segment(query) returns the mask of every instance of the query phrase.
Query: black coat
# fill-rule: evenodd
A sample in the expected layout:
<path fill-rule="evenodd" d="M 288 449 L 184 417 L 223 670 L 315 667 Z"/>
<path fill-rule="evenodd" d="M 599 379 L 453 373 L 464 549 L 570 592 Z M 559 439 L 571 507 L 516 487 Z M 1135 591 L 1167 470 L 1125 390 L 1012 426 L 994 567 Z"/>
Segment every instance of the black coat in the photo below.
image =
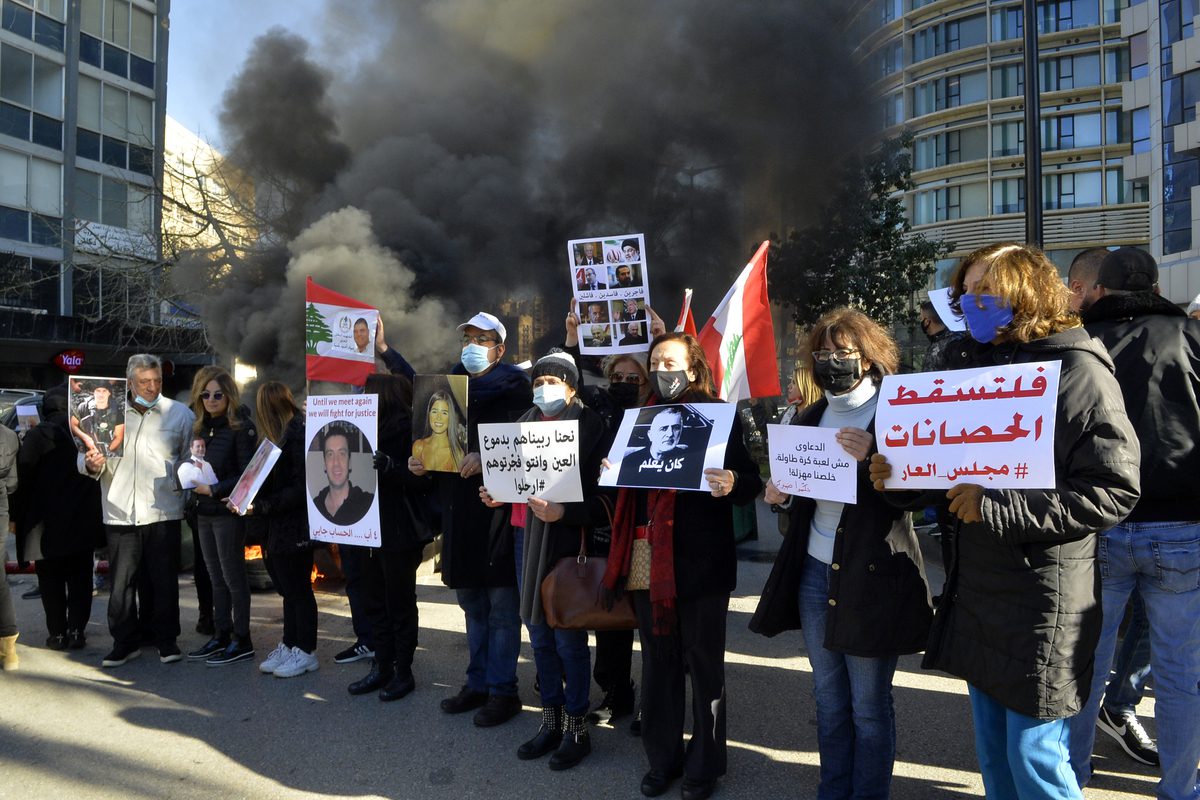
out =
<path fill-rule="evenodd" d="M 26 434 L 17 456 L 18 490 L 12 501 L 19 559 L 24 560 L 25 539 L 36 526 L 42 525 L 40 546 L 43 557 L 51 558 L 90 553 L 96 548 L 104 546 L 105 534 L 102 520 L 99 482 L 79 473 L 77 469 L 78 450 L 67 425 L 67 415 L 60 413 L 49 416 Z"/>
<path fill-rule="evenodd" d="M 493 526 L 493 512 L 480 501 L 481 473 L 465 478 L 449 473 L 434 473 L 432 477 L 443 514 L 442 578 L 446 586 L 453 588 L 475 588 L 515 586 L 516 581 L 512 529 L 507 520 Z M 478 424 L 514 422 L 532 405 L 532 391 L 528 377 L 516 366 L 501 363 L 479 378 L 472 376 L 468 388 L 468 409 L 469 453 L 479 453 Z M 460 365 L 453 370 L 460 375 L 464 372 Z"/>
<path fill-rule="evenodd" d="M 298 415 L 289 422 L 280 445 L 281 454 L 253 502 L 254 512 L 248 519 L 256 520 L 255 527 L 264 528 L 267 553 L 286 553 L 311 546 L 306 506 L 305 433 L 304 418 Z"/>
<path fill-rule="evenodd" d="M 392 468 L 378 471 L 378 493 L 382 548 L 399 550 L 422 546 L 432 539 L 434 532 L 431 528 L 415 524 L 410 508 L 428 509 L 430 484 L 429 480 L 415 476 L 407 469 L 407 463 L 412 451 L 411 417 L 406 413 L 380 419 L 378 450 L 392 458 Z"/>
<path fill-rule="evenodd" d="M 975 366 L 1060 360 L 1061 366 L 1054 444 L 1056 486 L 1051 489 L 984 489 L 981 523 L 961 524 L 952 532 L 955 547 L 942 600 L 936 612 L 923 666 L 959 676 L 1007 708 L 1037 719 L 1058 719 L 1078 714 L 1088 697 L 1101 625 L 1100 576 L 1096 568 L 1097 533 L 1122 521 L 1137 502 L 1139 449 L 1107 351 L 1079 327 L 1024 344 L 981 348 L 975 354 Z M 944 492 L 922 494 L 944 504 Z M 899 500 L 905 493 L 887 493 Z"/>
<path fill-rule="evenodd" d="M 206 450 L 205 460 L 211 465 L 219 482 L 211 487 L 212 496 L 208 496 L 192 493 L 192 501 L 198 514 L 208 516 L 222 516 L 231 514 L 222 501 L 229 496 L 257 449 L 257 434 L 248 408 L 243 405 L 240 409 L 240 427 L 235 429 L 230 426 L 228 414 L 217 418 L 210 417 L 205 413 L 201 421 L 201 436 L 205 440 Z"/>
<path fill-rule="evenodd" d="M 831 651 L 864 657 L 879 657 L 915 653 L 925 648 L 932 615 L 922 556 L 909 514 L 889 503 L 873 488 L 868 474 L 869 456 L 857 465 L 857 504 L 845 504 L 835 535 L 824 648 Z M 816 501 L 796 496 L 790 506 L 791 523 L 750 624 L 750 630 L 769 636 L 800 628 L 799 588 Z M 829 402 L 823 399 L 794 417 L 790 424 L 817 426 Z M 874 420 L 868 430 L 874 435 Z"/>
<path fill-rule="evenodd" d="M 737 474 L 732 494 L 716 497 L 706 491 L 676 491 L 675 499 L 673 534 L 674 568 L 677 597 L 681 600 L 733 593 L 737 582 L 737 561 L 733 522 L 733 505 L 742 505 L 753 502 L 764 486 L 757 465 L 752 459 L 745 445 L 740 421 L 735 413 L 725 453 L 724 468 Z M 685 395 L 674 402 L 693 403 L 712 402 L 708 397 Z M 640 494 L 650 490 L 637 489 Z"/>
<path fill-rule="evenodd" d="M 1083 313 L 1086 330 L 1104 344 L 1113 360 L 1126 411 L 1141 444 L 1140 480 L 1143 493 L 1127 520 L 1132 521 L 1188 521 L 1200 518 L 1196 499 L 1200 498 L 1200 368 L 1200 322 L 1191 319 L 1175 305 L 1151 292 L 1125 295 L 1106 295 Z"/>

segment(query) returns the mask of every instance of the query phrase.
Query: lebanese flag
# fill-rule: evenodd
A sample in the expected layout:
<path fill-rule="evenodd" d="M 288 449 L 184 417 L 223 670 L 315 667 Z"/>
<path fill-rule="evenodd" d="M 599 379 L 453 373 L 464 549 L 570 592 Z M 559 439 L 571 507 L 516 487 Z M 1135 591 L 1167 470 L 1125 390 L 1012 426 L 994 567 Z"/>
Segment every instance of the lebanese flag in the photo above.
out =
<path fill-rule="evenodd" d="M 674 332 L 680 332 L 688 334 L 694 337 L 698 335 L 693 316 L 690 307 L 693 293 L 693 289 L 687 288 L 685 292 L 683 304 Z"/>
<path fill-rule="evenodd" d="M 306 378 L 361 386 L 365 384 L 366 377 L 375 371 L 374 352 L 374 334 L 378 311 L 368 304 L 319 285 L 307 276 L 305 308 Z M 355 353 L 348 344 L 339 346 L 347 336 L 347 331 L 338 331 L 339 321 L 344 327 L 346 319 L 367 318 L 371 339 L 367 353 Z"/>
<path fill-rule="evenodd" d="M 767 289 L 766 265 L 769 241 L 764 241 L 728 292 L 698 336 L 712 369 L 719 397 L 730 402 L 746 399 L 777 396 L 781 394 L 772 320 Z"/>

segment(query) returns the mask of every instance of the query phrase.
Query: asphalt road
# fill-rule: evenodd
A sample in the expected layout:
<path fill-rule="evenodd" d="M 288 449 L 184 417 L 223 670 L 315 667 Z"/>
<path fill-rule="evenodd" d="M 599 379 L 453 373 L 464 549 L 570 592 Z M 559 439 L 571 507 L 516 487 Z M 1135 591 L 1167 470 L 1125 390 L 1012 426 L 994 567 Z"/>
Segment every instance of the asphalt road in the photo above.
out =
<path fill-rule="evenodd" d="M 45 630 L 39 601 L 19 599 L 33 576 L 10 576 L 21 632 L 21 670 L 0 675 L 0 798 L 294 798 L 319 796 L 361 798 L 635 798 L 646 765 L 639 741 L 628 733 L 627 720 L 593 729 L 593 754 L 574 770 L 555 774 L 541 761 L 519 762 L 514 751 L 540 724 L 531 653 L 526 642 L 518 670 L 525 713 L 495 730 L 474 728 L 469 714 L 455 718 L 439 712 L 438 701 L 459 690 L 466 661 L 463 617 L 451 592 L 430 574 L 420 584 L 421 641 L 415 664 L 418 690 L 399 702 L 384 705 L 373 696 L 350 697 L 345 686 L 366 673 L 366 662 L 336 666 L 332 655 L 352 641 L 348 607 L 342 594 L 320 590 L 320 671 L 286 681 L 261 674 L 249 661 L 216 669 L 197 663 L 160 664 L 152 647 L 124 667 L 105 671 L 98 663 L 111 644 L 105 624 L 106 595 L 96 597 L 85 651 L 57 652 L 44 648 Z M 818 771 L 811 679 L 799 634 L 766 639 L 746 630 L 779 540 L 768 511 L 759 541 L 741 547 L 738 591 L 731 602 L 727 651 L 730 768 L 716 795 L 720 798 L 815 798 Z M 902 658 L 895 682 L 898 747 L 892 796 L 898 800 L 984 797 L 974 755 L 970 714 L 963 682 L 920 669 L 918 656 Z M 1132 762 L 1101 735 L 1088 800 L 1121 800 L 1154 795 L 1155 771 Z M 281 624 L 281 603 L 273 592 L 253 596 L 252 633 L 261 659 L 276 644 Z M 185 652 L 205 639 L 195 632 L 195 594 L 185 574 L 181 582 Z M 1138 709 L 1153 733 L 1151 696 Z M 940 587 L 941 571 L 933 566 L 931 580 Z"/>

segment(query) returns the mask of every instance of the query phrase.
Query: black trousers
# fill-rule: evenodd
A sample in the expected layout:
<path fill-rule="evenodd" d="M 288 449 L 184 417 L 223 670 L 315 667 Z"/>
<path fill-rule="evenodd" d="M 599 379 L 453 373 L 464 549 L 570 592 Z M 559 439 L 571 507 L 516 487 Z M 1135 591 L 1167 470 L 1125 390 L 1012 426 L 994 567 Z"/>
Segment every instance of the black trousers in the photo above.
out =
<path fill-rule="evenodd" d="M 283 599 L 284 625 L 282 641 L 287 647 L 297 647 L 311 654 L 316 650 L 317 626 L 317 607 L 312 586 L 313 551 L 309 548 L 298 548 L 288 552 L 265 552 L 265 564 L 276 590 Z"/>
<path fill-rule="evenodd" d="M 198 616 L 211 622 L 213 618 L 213 590 L 210 576 L 202 553 L 198 531 L 198 522 L 196 514 L 189 514 L 188 519 L 192 532 L 193 564 L 193 577 L 197 596 Z"/>
<path fill-rule="evenodd" d="M 631 670 L 634 630 L 595 631 L 596 649 L 593 670 L 593 677 L 597 685 L 606 692 L 616 688 L 628 686 L 631 678 Z"/>
<path fill-rule="evenodd" d="M 84 631 L 91 617 L 93 564 L 91 552 L 75 554 L 38 560 L 35 564 L 48 633 L 52 635 L 62 635 L 69 631 Z"/>
<path fill-rule="evenodd" d="M 423 546 L 401 549 L 373 548 L 362 561 L 363 579 L 361 602 L 363 613 L 372 622 L 375 659 L 382 665 L 394 664 L 396 671 L 402 674 L 410 672 L 418 642 L 418 611 L 416 591 L 416 572 L 421 562 Z"/>
<path fill-rule="evenodd" d="M 677 631 L 674 637 L 667 639 L 652 635 L 652 611 L 648 591 L 632 592 L 642 646 L 642 741 L 651 768 L 667 774 L 683 765 L 685 777 L 694 780 L 711 780 L 725 774 L 727 762 L 724 663 L 726 624 L 729 596 L 725 594 L 677 601 Z M 684 751 L 683 734 L 686 707 L 685 662 L 691 679 L 693 725 L 692 738 Z"/>
<path fill-rule="evenodd" d="M 181 523 L 178 519 L 136 526 L 106 525 L 112 585 L 108 608 L 108 623 L 115 647 L 131 650 L 139 646 L 138 615 L 135 597 L 139 571 L 151 588 L 152 606 L 148 617 L 144 605 L 141 620 L 159 647 L 174 644 L 180 633 L 178 576 L 181 536 Z"/>

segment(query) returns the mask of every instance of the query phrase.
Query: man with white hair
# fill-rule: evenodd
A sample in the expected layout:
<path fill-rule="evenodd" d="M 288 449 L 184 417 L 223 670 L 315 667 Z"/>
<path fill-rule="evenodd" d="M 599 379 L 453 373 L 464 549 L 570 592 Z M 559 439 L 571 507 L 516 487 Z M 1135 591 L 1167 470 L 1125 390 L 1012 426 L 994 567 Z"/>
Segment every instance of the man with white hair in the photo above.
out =
<path fill-rule="evenodd" d="M 138 569 L 145 569 L 153 594 L 153 612 L 149 623 L 162 663 L 175 663 L 183 657 L 176 641 L 180 632 L 178 582 L 177 577 L 180 552 L 181 521 L 184 515 L 184 496 L 176 482 L 177 467 L 189 458 L 194 415 L 187 406 L 162 396 L 162 367 L 158 357 L 139 353 L 129 358 L 126 373 L 130 395 L 125 421 L 126 431 L 124 457 L 111 457 L 93 447 L 81 457 L 81 471 L 100 481 L 110 563 L 111 593 L 108 608 L 108 622 L 113 641 L 112 651 L 101 661 L 104 667 L 117 667 L 140 655 L 134 596 Z"/>

